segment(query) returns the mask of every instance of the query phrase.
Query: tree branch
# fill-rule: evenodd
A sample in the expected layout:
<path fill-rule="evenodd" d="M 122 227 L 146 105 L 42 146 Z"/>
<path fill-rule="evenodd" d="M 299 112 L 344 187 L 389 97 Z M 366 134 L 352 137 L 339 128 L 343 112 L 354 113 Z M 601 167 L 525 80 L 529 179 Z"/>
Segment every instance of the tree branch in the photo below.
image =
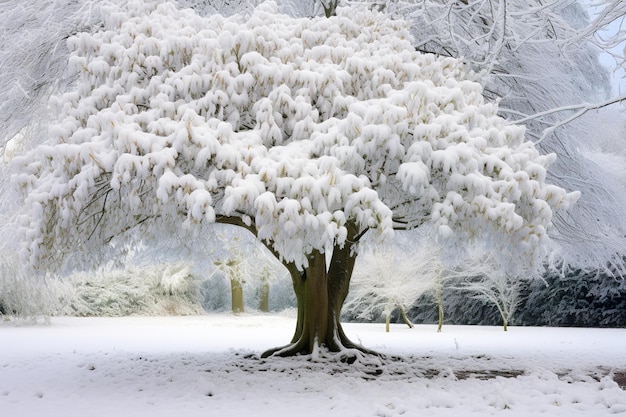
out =
<path fill-rule="evenodd" d="M 520 124 L 539 119 L 543 117 L 562 112 L 571 111 L 575 112 L 574 114 L 560 121 L 545 129 L 544 130 L 541 137 L 535 142 L 535 144 L 539 143 L 557 129 L 571 122 L 587 113 L 588 111 L 600 109 L 619 102 L 626 101 L 626 95 L 624 95 L 599 103 L 583 103 L 574 105 L 564 106 L 548 110 L 516 120 L 509 122 L 509 124 Z M 546 123 L 540 120 L 538 120 L 541 122 Z"/>

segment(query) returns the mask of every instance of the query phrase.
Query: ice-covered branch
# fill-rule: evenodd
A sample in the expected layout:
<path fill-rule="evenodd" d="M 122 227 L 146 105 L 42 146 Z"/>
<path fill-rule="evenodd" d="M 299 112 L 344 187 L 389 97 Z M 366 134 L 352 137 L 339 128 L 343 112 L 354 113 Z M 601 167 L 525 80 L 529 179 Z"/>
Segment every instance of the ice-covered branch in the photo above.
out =
<path fill-rule="evenodd" d="M 550 116 L 564 112 L 573 112 L 573 114 L 553 124 L 544 130 L 542 135 L 535 143 L 539 143 L 559 128 L 569 124 L 575 120 L 581 117 L 588 112 L 592 110 L 597 110 L 626 100 L 626 95 L 621 96 L 597 103 L 583 103 L 559 107 L 548 110 L 519 119 L 511 121 L 512 124 L 521 124 L 537 120 L 542 121 L 546 116 Z M 551 123 L 546 121 L 545 121 L 542 123 Z"/>
<path fill-rule="evenodd" d="M 587 41 L 591 39 L 595 39 L 601 48 L 607 50 L 626 42 L 626 34 L 624 30 L 626 11 L 626 3 L 621 0 L 599 0 L 591 2 L 588 6 L 592 9 L 592 18 L 588 25 L 581 29 L 571 36 L 561 41 L 564 45 L 571 46 L 577 45 L 582 41 Z M 617 22 L 617 31 L 607 31 L 607 28 L 615 24 Z M 615 32 L 606 39 L 602 33 L 602 31 L 609 33 Z"/>

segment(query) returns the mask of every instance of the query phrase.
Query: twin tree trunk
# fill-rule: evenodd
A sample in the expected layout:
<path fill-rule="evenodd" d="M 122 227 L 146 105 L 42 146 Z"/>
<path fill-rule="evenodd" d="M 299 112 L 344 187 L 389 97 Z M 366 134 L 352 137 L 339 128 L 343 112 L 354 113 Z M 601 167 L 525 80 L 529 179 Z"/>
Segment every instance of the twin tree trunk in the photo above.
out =
<path fill-rule="evenodd" d="M 293 264 L 286 265 L 291 275 L 294 289 L 297 298 L 298 310 L 296 329 L 290 344 L 286 346 L 270 350 L 264 353 L 263 357 L 274 355 L 279 356 L 291 356 L 301 354 L 310 354 L 318 347 L 323 347 L 332 352 L 339 352 L 346 349 L 358 349 L 365 352 L 363 348 L 351 342 L 344 333 L 340 321 L 341 309 L 348 293 L 350 280 L 356 259 L 356 254 L 352 250 L 354 243 L 346 243 L 343 248 L 335 247 L 330 264 L 327 269 L 325 254 L 316 251 L 309 255 L 308 260 L 309 265 L 302 271 L 298 270 Z"/>
<path fill-rule="evenodd" d="M 283 263 L 290 273 L 297 300 L 298 310 L 296 328 L 293 338 L 288 345 L 266 351 L 262 356 L 292 356 L 300 354 L 311 354 L 320 346 L 332 352 L 340 352 L 347 349 L 356 349 L 365 353 L 374 353 L 350 341 L 345 334 L 340 323 L 340 315 L 343 304 L 348 294 L 350 281 L 357 256 L 354 247 L 367 230 L 359 231 L 355 225 L 347 225 L 348 237 L 343 247 L 335 246 L 328 267 L 326 263 L 326 254 L 316 251 L 308 255 L 308 266 L 301 271 L 292 263 Z M 255 225 L 246 224 L 238 217 L 221 216 L 216 219 L 218 223 L 235 225 L 244 228 L 257 236 Z M 280 260 L 280 257 L 268 242 L 264 242 L 267 248 Z"/>

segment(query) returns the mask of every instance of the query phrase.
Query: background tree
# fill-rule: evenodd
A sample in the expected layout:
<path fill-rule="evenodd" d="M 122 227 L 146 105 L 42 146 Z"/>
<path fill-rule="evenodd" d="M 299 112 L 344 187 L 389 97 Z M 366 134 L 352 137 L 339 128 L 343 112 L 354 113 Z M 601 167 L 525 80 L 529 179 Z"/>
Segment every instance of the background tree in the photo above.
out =
<path fill-rule="evenodd" d="M 239 247 L 239 242 L 236 236 L 228 243 L 227 250 L 230 256 L 223 257 L 213 262 L 216 267 L 216 271 L 224 274 L 230 282 L 231 294 L 231 309 L 234 314 L 243 313 L 245 309 L 243 293 L 243 285 L 246 279 L 250 274 L 242 252 Z M 219 238 L 225 245 L 227 240 L 223 235 Z"/>
<path fill-rule="evenodd" d="M 498 310 L 505 332 L 522 299 L 522 293 L 531 278 L 525 278 L 508 275 L 487 252 L 470 251 L 468 256 L 458 261 L 456 265 L 447 265 L 441 262 L 438 245 L 423 236 L 411 234 L 413 241 L 411 245 L 387 246 L 383 249 L 373 250 L 362 255 L 363 259 L 354 270 L 351 292 L 344 309 L 349 317 L 371 320 L 381 314 L 385 318 L 387 332 L 391 314 L 396 308 L 400 310 L 403 321 L 412 326 L 406 312 L 426 296 L 434 296 L 436 300 L 438 321 L 437 331 L 441 331 L 443 324 L 443 287 L 460 292 L 462 296 L 493 305 Z"/>
<path fill-rule="evenodd" d="M 515 323 L 521 325 L 533 325 L 561 327 L 567 326 L 580 327 L 612 327 L 623 328 L 626 322 L 626 283 L 623 279 L 612 276 L 603 276 L 595 271 L 572 271 L 564 277 L 556 274 L 547 275 L 545 281 L 531 281 L 522 289 L 523 302 L 519 307 L 515 317 Z"/>
<path fill-rule="evenodd" d="M 245 310 L 244 297 L 244 284 L 256 284 L 258 295 L 258 309 L 263 312 L 269 312 L 270 284 L 285 275 L 284 267 L 266 248 L 255 240 L 248 239 L 237 231 L 229 230 L 233 227 L 226 227 L 218 236 L 224 250 L 214 250 L 213 255 L 215 259 L 213 263 L 217 270 L 212 274 L 221 273 L 227 277 L 231 288 L 231 309 L 233 313 L 240 313 Z"/>
<path fill-rule="evenodd" d="M 371 320 L 382 315 L 385 319 L 386 331 L 389 332 L 389 325 L 392 312 L 398 309 L 404 322 L 412 329 L 413 325 L 405 313 L 417 299 L 424 293 L 434 291 L 439 282 L 437 274 L 441 266 L 437 245 L 429 245 L 422 244 L 409 250 L 395 245 L 391 245 L 380 248 L 371 248 L 360 256 L 364 259 L 359 262 L 354 270 L 350 294 L 344 309 L 346 314 L 362 319 Z"/>
<path fill-rule="evenodd" d="M 453 288 L 470 294 L 472 298 L 484 301 L 495 306 L 500 314 L 504 331 L 508 331 L 508 326 L 517 308 L 521 302 L 521 292 L 526 280 L 508 274 L 493 260 L 489 254 L 479 253 L 473 253 L 454 270 L 454 274 L 450 274 L 450 278 L 455 277 L 457 282 Z"/>
<path fill-rule="evenodd" d="M 406 24 L 379 14 L 353 8 L 334 18 L 294 19 L 276 13 L 271 4 L 260 6 L 251 17 L 199 16 L 189 9 L 179 10 L 169 3 L 131 1 L 121 10 L 102 7 L 103 29 L 95 33 L 81 33 L 69 38 L 70 66 L 80 74 L 74 89 L 52 100 L 58 116 L 50 128 L 47 143 L 15 160 L 16 182 L 25 193 L 25 206 L 21 217 L 22 259 L 37 267 L 81 266 L 85 259 L 111 255 L 133 239 L 156 240 L 167 235 L 190 236 L 203 224 L 215 222 L 239 226 L 252 232 L 278 257 L 291 274 L 298 303 L 296 331 L 290 345 L 267 353 L 283 355 L 312 352 L 319 344 L 334 352 L 355 346 L 344 334 L 339 320 L 361 239 L 390 236 L 394 228 L 409 229 L 431 223 L 444 250 L 461 253 L 463 245 L 484 241 L 499 248 L 498 255 L 511 269 L 538 263 L 554 210 L 568 208 L 579 196 L 543 182 L 553 155 L 542 156 L 524 137 L 524 129 L 497 116 L 497 106 L 484 101 L 480 85 L 469 80 L 461 61 L 415 52 Z"/>

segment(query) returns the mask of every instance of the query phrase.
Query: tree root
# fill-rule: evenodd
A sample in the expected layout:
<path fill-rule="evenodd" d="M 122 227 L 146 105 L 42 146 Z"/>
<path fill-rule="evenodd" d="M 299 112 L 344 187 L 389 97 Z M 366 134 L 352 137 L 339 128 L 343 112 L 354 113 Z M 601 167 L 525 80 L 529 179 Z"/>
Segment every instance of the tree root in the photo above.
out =
<path fill-rule="evenodd" d="M 279 347 L 270 349 L 261 354 L 261 358 L 267 358 L 272 356 L 281 357 L 286 357 L 303 355 L 307 355 L 307 343 L 305 343 L 304 339 L 300 337 L 296 342 L 292 343 Z"/>
<path fill-rule="evenodd" d="M 363 362 L 369 362 L 369 358 L 384 358 L 384 355 L 364 347 L 351 341 L 339 326 L 336 332 L 336 336 L 326 343 L 319 344 L 317 340 L 310 344 L 308 339 L 302 336 L 294 342 L 280 347 L 270 349 L 261 354 L 261 358 L 276 357 L 309 356 L 311 360 L 338 360 L 342 362 L 351 364 L 356 361 Z"/>

